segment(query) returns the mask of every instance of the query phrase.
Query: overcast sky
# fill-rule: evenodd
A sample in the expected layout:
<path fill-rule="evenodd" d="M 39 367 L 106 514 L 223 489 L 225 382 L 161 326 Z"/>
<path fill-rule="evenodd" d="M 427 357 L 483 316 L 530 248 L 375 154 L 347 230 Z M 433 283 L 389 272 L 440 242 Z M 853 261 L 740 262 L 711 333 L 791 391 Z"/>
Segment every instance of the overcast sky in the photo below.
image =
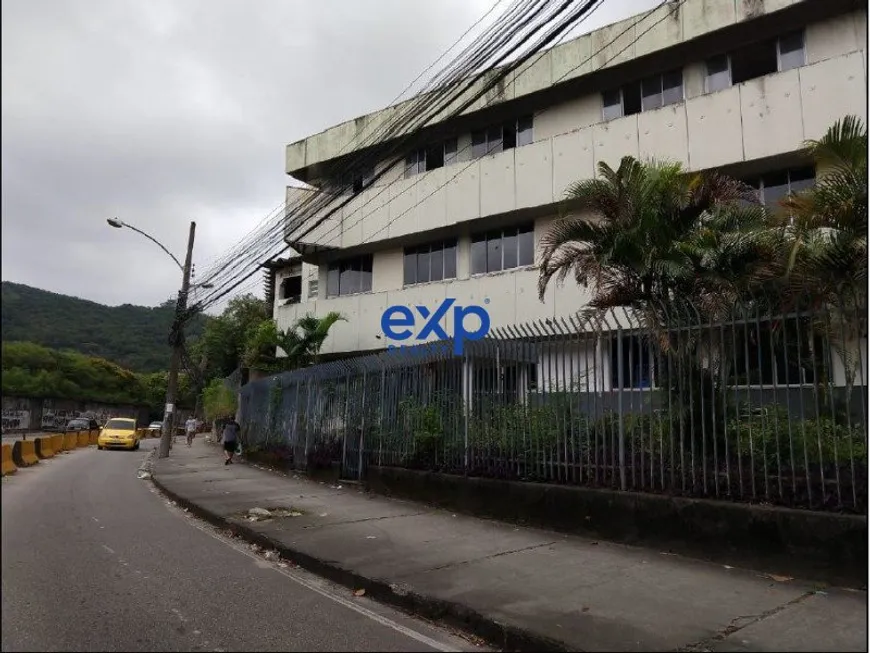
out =
<path fill-rule="evenodd" d="M 2 279 L 110 304 L 156 305 L 177 291 L 181 275 L 164 253 L 135 232 L 108 228 L 105 219 L 114 215 L 154 235 L 182 260 L 190 219 L 198 222 L 194 261 L 201 272 L 282 203 L 287 179 L 283 172 L 284 146 L 332 125 L 385 106 L 492 7 L 493 0 L 93 0 L 3 0 L 2 9 Z M 655 6 L 656 0 L 608 0 L 580 29 L 582 33 Z M 494 19 L 510 2 L 502 0 L 489 20 Z"/>

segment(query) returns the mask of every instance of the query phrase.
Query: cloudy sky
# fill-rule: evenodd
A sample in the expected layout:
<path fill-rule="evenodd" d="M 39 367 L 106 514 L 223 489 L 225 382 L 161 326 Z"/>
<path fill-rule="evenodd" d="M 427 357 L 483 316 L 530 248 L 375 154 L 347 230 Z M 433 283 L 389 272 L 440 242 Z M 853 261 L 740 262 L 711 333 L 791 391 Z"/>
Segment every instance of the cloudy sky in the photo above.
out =
<path fill-rule="evenodd" d="M 124 303 L 154 305 L 174 294 L 180 282 L 178 270 L 154 245 L 132 231 L 110 229 L 104 220 L 114 215 L 154 235 L 182 259 L 190 220 L 198 222 L 194 261 L 200 273 L 281 204 L 287 179 L 283 172 L 284 145 L 387 104 L 493 6 L 496 0 L 39 0 L 3 0 L 2 9 L 2 279 L 114 305 Z M 656 0 L 608 0 L 578 31 L 585 32 L 655 6 Z M 510 3 L 502 0 L 481 30 Z"/>

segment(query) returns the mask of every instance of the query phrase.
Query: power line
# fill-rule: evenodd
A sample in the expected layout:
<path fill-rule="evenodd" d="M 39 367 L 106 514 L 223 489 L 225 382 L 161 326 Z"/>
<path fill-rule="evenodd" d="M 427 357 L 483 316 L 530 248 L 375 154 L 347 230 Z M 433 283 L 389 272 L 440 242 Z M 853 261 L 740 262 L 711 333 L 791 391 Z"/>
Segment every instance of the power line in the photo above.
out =
<path fill-rule="evenodd" d="M 306 210 L 315 205 L 315 212 L 324 208 L 330 201 L 330 197 L 329 193 L 310 196 L 309 200 L 301 207 L 295 207 L 299 210 Z M 416 98 L 407 107 L 406 105 L 404 114 L 397 116 L 393 121 L 394 126 L 406 120 L 407 115 L 416 113 L 417 106 L 413 102 L 419 103 L 420 99 Z M 215 275 L 209 275 L 209 281 L 212 281 L 212 277 L 222 273 L 231 262 L 233 257 L 230 257 L 219 270 L 217 270 Z M 361 158 L 357 152 L 357 159 L 347 167 L 352 169 L 361 167 L 359 162 Z M 389 123 L 381 126 L 378 131 L 384 133 L 392 130 L 392 126 Z M 381 134 L 375 133 L 371 138 L 376 139 Z M 517 5 L 512 9 L 507 11 L 509 13 L 514 10 L 522 5 Z M 437 78 L 430 83 L 430 85 L 437 82 Z M 261 257 L 264 253 L 261 248 L 260 255 Z M 258 245 L 262 243 L 262 239 L 260 239 Z M 367 141 L 363 146 L 369 145 Z M 504 21 L 504 16 L 500 20 Z M 504 36 L 503 33 L 498 36 Z M 282 219 L 281 224 L 285 222 Z"/>
<path fill-rule="evenodd" d="M 487 72 L 479 74 L 465 82 L 465 86 L 453 94 L 446 104 L 437 105 L 418 121 L 424 124 L 429 120 L 431 114 L 439 115 L 459 97 L 474 86 L 479 78 L 486 74 L 490 75 L 489 83 L 484 85 L 477 93 L 473 94 L 460 105 L 453 108 L 452 115 L 457 115 L 470 106 L 515 69 L 522 65 L 532 56 L 555 38 L 566 29 L 575 23 L 577 19 L 596 7 L 603 0 L 589 0 L 580 9 L 576 10 L 549 32 L 540 38 L 532 50 L 522 55 L 508 65 L 501 68 L 495 76 Z M 546 21 L 538 25 L 534 25 L 528 33 L 521 36 L 520 41 L 501 55 L 501 59 L 508 57 L 556 17 L 565 12 L 573 4 L 570 0 L 560 4 Z M 534 9 L 531 16 L 520 21 L 519 29 L 514 28 L 513 32 L 514 36 L 531 23 L 534 18 L 544 11 L 549 3 L 543 3 Z M 300 238 L 311 231 L 341 208 L 353 200 L 351 196 L 325 215 L 303 234 Z M 206 302 L 213 301 L 236 288 L 242 282 L 241 278 L 218 293 L 214 293 Z M 387 166 L 377 177 L 383 176 L 391 166 Z M 327 197 L 323 203 L 328 204 L 335 200 Z M 402 157 L 394 162 L 397 163 L 403 159 L 406 151 L 402 150 Z M 304 221 L 297 218 L 297 224 Z M 383 160 L 383 154 L 377 158 Z M 402 144 L 393 147 L 394 150 Z"/>
<path fill-rule="evenodd" d="M 401 217 L 418 206 L 447 184 L 442 184 L 428 195 L 420 200 L 413 206 L 396 216 L 385 225 L 369 236 L 369 238 L 358 243 L 363 244 L 370 241 L 370 239 L 387 228 L 394 222 Z M 637 25 L 632 25 L 623 31 L 607 44 L 599 50 L 560 77 L 554 84 L 563 79 L 582 66 L 609 47 L 630 29 L 634 28 Z M 632 45 L 637 42 L 637 40 L 663 21 L 667 15 L 657 21 L 642 33 L 638 35 L 618 52 L 602 65 L 606 66 L 609 61 L 618 56 Z M 220 295 L 223 296 L 230 292 L 244 282 L 244 277 L 224 290 Z M 326 216 L 298 237 L 299 241 L 330 216 Z M 449 180 L 445 183 L 449 183 L 458 177 L 462 172 L 475 163 L 475 159 L 462 168 Z M 536 49 L 540 49 L 541 45 L 552 40 L 553 29 L 548 37 L 542 37 L 536 45 Z M 367 202 L 360 207 L 360 209 L 373 200 L 381 193 L 388 189 L 390 185 L 386 185 L 380 192 L 369 198 Z M 686 0 L 680 0 L 671 10 L 669 14 L 679 8 Z M 655 10 L 667 3 L 663 2 L 646 16 L 641 20 L 646 20 Z M 407 192 L 423 179 L 420 179 L 402 192 Z M 360 222 L 364 218 L 362 217 L 353 224 L 345 227 L 347 230 Z M 600 1 L 597 3 L 589 3 L 593 5 L 592 10 L 596 9 L 600 5 Z M 212 298 L 208 303 L 212 303 L 217 300 Z M 545 109 L 537 115 L 540 115 L 546 111 Z M 567 23 L 563 21 L 562 26 L 564 27 Z M 523 60 L 530 58 L 528 54 Z M 289 245 L 282 249 L 290 249 Z M 398 197 L 394 196 L 389 201 Z M 285 227 L 282 223 L 281 228 Z M 471 102 L 475 101 L 474 98 Z M 546 53 L 542 53 L 541 56 Z"/>

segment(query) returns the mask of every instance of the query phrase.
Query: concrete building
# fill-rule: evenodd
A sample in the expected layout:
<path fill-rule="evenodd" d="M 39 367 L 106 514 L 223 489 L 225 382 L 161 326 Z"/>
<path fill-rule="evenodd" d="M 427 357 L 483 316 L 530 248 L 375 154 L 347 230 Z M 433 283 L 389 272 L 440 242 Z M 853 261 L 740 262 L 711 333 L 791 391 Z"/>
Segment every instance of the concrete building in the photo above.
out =
<path fill-rule="evenodd" d="M 302 238 L 306 226 L 291 227 L 295 209 L 313 193 L 329 191 L 353 147 L 402 108 L 402 104 L 337 125 L 286 147 L 286 173 L 320 190 L 287 187 L 288 217 L 286 240 L 302 257 L 275 278 L 294 276 L 293 302 L 276 291 L 275 318 L 282 329 L 303 314 L 339 311 L 352 319 L 337 325 L 324 347 L 324 354 L 343 355 L 385 348 L 380 316 L 391 305 L 436 307 L 447 297 L 462 305 L 486 304 L 494 328 L 540 319 L 567 317 L 582 307 L 589 296 L 572 282 L 550 286 L 542 303 L 537 296 L 536 244 L 558 212 L 558 203 L 571 182 L 595 176 L 599 161 L 615 166 L 624 155 L 679 160 L 689 170 L 721 169 L 756 184 L 766 204 L 813 182 L 815 172 L 800 152 L 803 141 L 821 136 L 832 123 L 849 113 L 866 117 L 867 65 L 867 4 L 851 0 L 678 0 L 559 45 L 527 65 L 456 118 L 432 122 L 417 134 L 422 145 L 372 184 L 368 174 L 355 181 L 350 204 Z"/>

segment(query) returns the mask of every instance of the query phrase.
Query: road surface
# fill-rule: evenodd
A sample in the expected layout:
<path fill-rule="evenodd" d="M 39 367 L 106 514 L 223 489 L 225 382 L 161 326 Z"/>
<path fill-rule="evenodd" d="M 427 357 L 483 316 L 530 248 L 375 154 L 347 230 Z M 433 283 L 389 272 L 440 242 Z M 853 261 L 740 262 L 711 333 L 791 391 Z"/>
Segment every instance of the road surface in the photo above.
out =
<path fill-rule="evenodd" d="M 137 470 L 157 441 L 144 441 L 140 452 L 81 450 L 46 461 L 2 480 L 2 651 L 433 651 L 482 650 L 449 632 L 414 619 L 282 563 L 265 559 L 237 540 L 231 540 L 169 504 L 148 481 L 137 478 Z"/>

